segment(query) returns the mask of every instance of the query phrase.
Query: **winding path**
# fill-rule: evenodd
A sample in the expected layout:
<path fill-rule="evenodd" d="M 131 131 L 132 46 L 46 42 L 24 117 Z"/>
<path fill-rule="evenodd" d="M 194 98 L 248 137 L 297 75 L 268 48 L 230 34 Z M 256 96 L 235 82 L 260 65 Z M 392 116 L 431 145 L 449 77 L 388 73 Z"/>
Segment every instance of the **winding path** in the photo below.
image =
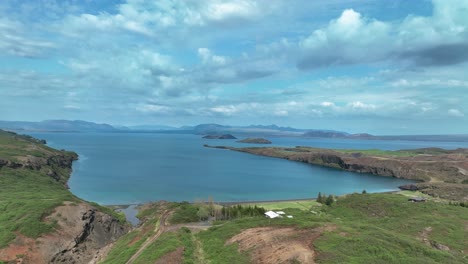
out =
<path fill-rule="evenodd" d="M 158 239 L 161 234 L 165 231 L 166 220 L 170 214 L 170 210 L 166 210 L 162 215 L 160 218 L 160 222 L 159 226 L 155 229 L 155 234 L 147 239 L 142 245 L 138 251 L 125 263 L 127 264 L 131 264 L 141 255 L 144 250 L 156 240 Z"/>

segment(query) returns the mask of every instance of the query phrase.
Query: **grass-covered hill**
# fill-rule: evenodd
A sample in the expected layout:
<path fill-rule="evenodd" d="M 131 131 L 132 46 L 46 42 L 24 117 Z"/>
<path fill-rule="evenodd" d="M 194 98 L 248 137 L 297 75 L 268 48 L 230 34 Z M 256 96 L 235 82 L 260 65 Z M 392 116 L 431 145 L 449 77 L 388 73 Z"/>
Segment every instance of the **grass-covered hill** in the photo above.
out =
<path fill-rule="evenodd" d="M 102 211 L 113 214 L 111 210 L 96 205 L 92 206 L 76 197 L 68 191 L 66 183 L 70 176 L 72 162 L 78 158 L 76 153 L 60 150 L 56 150 L 46 146 L 44 141 L 30 137 L 0 130 L 0 261 L 13 261 L 20 259 L 25 263 L 49 263 L 54 256 L 57 260 L 61 257 L 55 255 L 60 250 L 66 250 L 65 246 L 54 249 L 46 247 L 50 244 L 72 241 L 83 231 L 83 224 L 88 223 L 90 227 L 95 226 L 92 220 L 106 218 Z M 108 216 L 116 220 L 107 219 L 109 225 L 115 225 L 119 222 L 116 218 Z M 87 212 L 94 219 L 82 219 Z M 117 237 L 120 232 L 111 235 Z M 86 235 L 81 242 L 86 241 Z"/>
<path fill-rule="evenodd" d="M 133 263 L 299 263 L 468 263 L 468 208 L 442 200 L 428 197 L 429 201 L 417 203 L 408 201 L 408 196 L 423 196 L 423 194 L 405 191 L 401 193 L 385 194 L 353 194 L 337 198 L 330 206 L 320 204 L 314 201 L 300 201 L 274 202 L 243 205 L 241 210 L 237 209 L 234 218 L 214 221 L 211 227 L 202 226 L 207 222 L 200 222 L 200 215 L 204 214 L 210 204 L 167 203 L 163 202 L 146 205 L 141 208 L 139 216 L 143 221 L 142 225 L 118 240 L 103 263 L 125 263 L 134 256 Z M 269 210 L 284 211 L 285 215 L 281 218 L 269 219 L 260 214 L 250 213 L 247 208 L 255 205 Z M 215 205 L 219 213 L 221 205 Z"/>
<path fill-rule="evenodd" d="M 4 247 L 15 238 L 17 233 L 34 238 L 38 237 L 42 234 L 53 230 L 54 224 L 40 221 L 56 207 L 60 205 L 65 201 L 77 202 L 78 201 L 64 186 L 70 174 L 72 161 L 78 157 L 75 153 L 58 151 L 48 147 L 38 140 L 26 136 L 22 136 L 8 132 L 0 131 L 0 230 L 0 247 Z"/>

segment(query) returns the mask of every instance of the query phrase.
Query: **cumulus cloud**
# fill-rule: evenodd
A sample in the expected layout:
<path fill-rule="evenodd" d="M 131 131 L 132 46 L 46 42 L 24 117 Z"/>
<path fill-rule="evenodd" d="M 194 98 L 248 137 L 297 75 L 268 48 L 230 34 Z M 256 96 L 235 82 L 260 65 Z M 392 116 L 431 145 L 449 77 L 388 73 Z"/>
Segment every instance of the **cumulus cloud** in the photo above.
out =
<path fill-rule="evenodd" d="M 177 119 L 192 123 L 198 120 L 237 120 L 238 124 L 247 120 L 299 120 L 297 124 L 306 124 L 311 120 L 358 120 L 364 116 L 372 120 L 404 119 L 413 120 L 446 119 L 454 120 L 465 119 L 468 82 L 466 71 L 468 64 L 468 24 L 466 16 L 467 5 L 465 1 L 433 1 L 433 13 L 428 15 L 417 9 L 414 14 L 394 12 L 382 17 L 383 3 L 371 0 L 333 0 L 322 2 L 299 0 L 293 5 L 288 1 L 237 1 L 203 0 L 172 1 L 124 0 L 120 4 L 48 0 L 27 2 L 27 7 L 17 7 L 10 1 L 9 9 L 0 8 L 0 51 L 8 56 L 0 71 L 0 103 L 19 113 L 24 108 L 37 109 L 45 113 L 37 101 L 46 106 L 48 116 L 58 112 L 82 114 L 86 116 L 112 119 L 112 113 L 119 112 L 123 120 L 152 120 L 159 122 L 159 117 L 169 121 Z M 34 17 L 32 11 L 22 10 L 46 5 L 48 15 Z"/>
<path fill-rule="evenodd" d="M 382 49 L 382 44 L 388 43 L 390 39 L 389 33 L 392 27 L 387 24 L 376 20 L 371 20 L 363 18 L 360 14 L 352 9 L 344 10 L 338 19 L 331 21 L 326 28 L 315 30 L 311 35 L 300 42 L 299 47 L 303 49 L 304 57 L 298 63 L 298 67 L 304 69 L 336 64 L 346 64 L 360 62 L 367 62 L 376 58 L 368 56 L 381 57 L 387 52 Z"/>
<path fill-rule="evenodd" d="M 79 37 L 93 31 L 102 32 L 127 32 L 139 34 L 153 38 L 159 38 L 163 35 L 167 35 L 166 30 L 176 31 L 183 30 L 187 27 L 203 27 L 229 25 L 235 25 L 239 26 L 244 21 L 250 21 L 259 18 L 269 8 L 262 7 L 255 1 L 225 1 L 213 0 L 191 1 L 171 1 L 128 0 L 123 3 L 118 5 L 116 13 L 106 13 L 92 14 L 88 13 L 68 15 L 62 24 L 57 24 L 55 28 L 70 36 Z"/>
<path fill-rule="evenodd" d="M 215 65 L 223 65 L 225 64 L 227 60 L 226 57 L 215 55 L 213 55 L 211 51 L 209 49 L 205 48 L 199 48 L 198 50 L 198 54 L 202 60 L 203 65 L 204 64 Z"/>
<path fill-rule="evenodd" d="M 333 65 L 372 63 L 382 61 L 405 60 L 414 65 L 419 66 L 450 65 L 468 61 L 468 18 L 463 14 L 468 8 L 468 1 L 440 1 L 436 0 L 434 4 L 432 16 L 427 17 L 417 16 L 409 16 L 401 22 L 386 22 L 366 17 L 352 9 L 344 10 L 338 18 L 333 20 L 325 27 L 313 31 L 311 35 L 302 40 L 297 44 L 302 51 L 297 66 L 301 69 L 310 69 Z"/>

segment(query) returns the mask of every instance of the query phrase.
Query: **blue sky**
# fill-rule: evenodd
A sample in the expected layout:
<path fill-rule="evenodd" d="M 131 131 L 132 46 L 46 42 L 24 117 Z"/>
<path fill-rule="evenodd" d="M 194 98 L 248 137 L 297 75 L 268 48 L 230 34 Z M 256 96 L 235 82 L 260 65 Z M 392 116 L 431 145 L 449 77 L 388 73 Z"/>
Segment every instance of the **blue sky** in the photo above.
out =
<path fill-rule="evenodd" d="M 416 0 L 412 1 L 344 0 L 309 1 L 263 0 L 220 1 L 216 0 L 157 1 L 137 0 L 114 1 L 106 0 L 67 1 L 51 0 L 1 0 L 0 8 L 0 120 L 40 121 L 46 119 L 77 119 L 121 125 L 153 124 L 190 125 L 209 122 L 235 125 L 266 124 L 380 134 L 415 134 L 468 133 L 468 0 Z"/>

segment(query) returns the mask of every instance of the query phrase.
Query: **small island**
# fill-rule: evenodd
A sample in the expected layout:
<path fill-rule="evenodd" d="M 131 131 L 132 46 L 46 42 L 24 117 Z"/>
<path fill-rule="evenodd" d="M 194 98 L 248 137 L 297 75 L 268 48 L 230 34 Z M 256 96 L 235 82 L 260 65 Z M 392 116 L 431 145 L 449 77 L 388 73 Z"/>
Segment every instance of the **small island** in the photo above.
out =
<path fill-rule="evenodd" d="M 203 136 L 203 139 L 237 139 L 237 138 L 230 134 L 224 134 L 222 135 L 209 135 Z"/>
<path fill-rule="evenodd" d="M 246 138 L 244 139 L 236 142 L 242 143 L 257 144 L 271 144 L 272 142 L 266 139 L 262 138 Z"/>

